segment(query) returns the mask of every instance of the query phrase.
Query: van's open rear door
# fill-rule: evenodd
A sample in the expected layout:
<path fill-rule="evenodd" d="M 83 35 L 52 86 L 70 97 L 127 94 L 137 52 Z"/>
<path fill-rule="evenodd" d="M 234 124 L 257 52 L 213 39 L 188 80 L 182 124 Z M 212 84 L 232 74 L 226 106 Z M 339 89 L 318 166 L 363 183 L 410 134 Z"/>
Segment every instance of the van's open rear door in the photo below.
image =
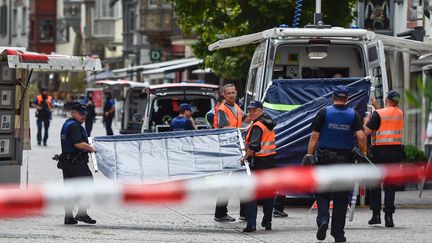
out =
<path fill-rule="evenodd" d="M 385 95 L 388 91 L 388 82 L 386 82 L 387 78 L 385 62 L 385 58 L 384 49 L 383 43 L 379 40 L 375 40 L 367 45 L 367 57 L 370 75 L 372 78 L 372 84 L 375 88 L 374 95 L 380 107 L 384 107 L 384 99 Z"/>

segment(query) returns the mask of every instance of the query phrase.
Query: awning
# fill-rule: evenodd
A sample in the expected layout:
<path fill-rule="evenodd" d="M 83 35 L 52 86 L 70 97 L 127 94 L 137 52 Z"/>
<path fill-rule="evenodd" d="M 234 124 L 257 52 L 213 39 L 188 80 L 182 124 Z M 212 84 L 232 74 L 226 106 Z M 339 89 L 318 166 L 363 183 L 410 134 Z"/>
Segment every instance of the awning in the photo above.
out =
<path fill-rule="evenodd" d="M 358 38 L 358 37 L 370 39 L 373 38 L 374 33 L 363 29 L 347 29 L 336 27 L 329 29 L 300 28 L 274 28 L 266 30 L 261 32 L 220 40 L 208 46 L 208 50 L 212 51 L 225 48 L 233 47 L 255 43 L 265 41 L 263 40 L 271 38 L 276 39 L 280 39 L 294 37 L 339 37 Z"/>
<path fill-rule="evenodd" d="M 148 85 L 144 83 L 137 82 L 126 80 L 99 80 L 94 82 L 96 83 L 94 84 L 99 84 L 113 86 L 117 85 L 133 87 L 140 87 L 144 88 L 149 86 Z"/>
<path fill-rule="evenodd" d="M 49 55 L 23 51 L 14 49 L 4 49 L 0 55 L 7 55 L 8 64 L 10 68 L 33 69 L 37 70 L 58 71 L 97 71 L 102 69 L 100 59 L 91 57 L 65 56 L 67 55 Z"/>
<path fill-rule="evenodd" d="M 99 80 L 105 80 L 107 79 L 114 80 L 118 77 L 115 77 L 112 71 L 108 70 L 100 72 L 99 73 L 93 74 L 85 78 L 84 81 L 87 82 Z"/>
<path fill-rule="evenodd" d="M 203 69 L 197 69 L 192 71 L 193 74 L 204 74 L 213 73 L 213 70 L 210 68 L 207 68 Z"/>
<path fill-rule="evenodd" d="M 377 39 L 382 41 L 385 46 L 396 48 L 398 51 L 403 52 L 409 52 L 417 55 L 421 55 L 426 54 L 432 52 L 432 44 L 427 43 L 398 37 L 384 35 L 380 34 L 376 34 Z"/>
<path fill-rule="evenodd" d="M 173 65 L 176 65 L 193 61 L 196 61 L 200 59 L 194 58 L 183 58 L 185 59 L 180 59 L 168 61 L 161 62 L 135 66 L 125 68 L 117 69 L 112 70 L 114 74 L 128 73 L 135 72 L 152 69 L 160 68 Z"/>
<path fill-rule="evenodd" d="M 179 64 L 175 65 L 173 65 L 161 68 L 154 69 L 142 72 L 143 75 L 147 75 L 158 74 L 174 72 L 181 69 L 185 69 L 189 67 L 196 66 L 204 62 L 203 61 L 202 59 L 197 59 L 197 60 Z"/>

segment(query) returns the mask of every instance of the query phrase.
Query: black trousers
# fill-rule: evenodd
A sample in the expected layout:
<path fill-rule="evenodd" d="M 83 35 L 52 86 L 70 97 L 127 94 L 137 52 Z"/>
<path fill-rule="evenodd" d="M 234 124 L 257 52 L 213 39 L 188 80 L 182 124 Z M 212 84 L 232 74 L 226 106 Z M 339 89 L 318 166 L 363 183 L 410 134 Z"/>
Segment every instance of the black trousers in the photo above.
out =
<path fill-rule="evenodd" d="M 318 213 L 316 221 L 319 227 L 322 223 L 330 223 L 330 216 L 329 211 L 330 201 L 333 200 L 333 206 L 331 226 L 331 235 L 335 237 L 335 238 L 344 236 L 344 230 L 346 219 L 347 208 L 349 200 L 350 191 L 346 191 L 342 192 L 333 192 L 317 194 L 316 199 L 318 207 Z"/>
<path fill-rule="evenodd" d="M 394 206 L 396 186 L 391 185 L 387 185 L 383 185 L 375 188 L 371 188 L 369 196 L 369 202 L 370 208 L 374 214 L 379 214 L 381 209 L 382 195 L 382 190 L 384 190 L 384 207 L 383 211 L 386 213 L 395 213 L 395 204 Z M 372 160 L 375 164 L 398 163 L 402 160 L 403 154 L 403 147 L 398 145 L 394 145 L 390 146 L 376 146 L 372 148 Z"/>
<path fill-rule="evenodd" d="M 50 124 L 50 117 L 46 116 L 41 116 L 37 118 L 37 129 L 38 127 L 37 134 L 37 141 L 39 145 L 41 144 L 42 140 L 42 128 L 44 128 L 44 130 L 43 143 L 45 144 L 47 143 L 49 126 Z"/>
<path fill-rule="evenodd" d="M 106 131 L 107 136 L 108 135 L 112 135 L 114 134 L 112 129 L 112 125 L 113 117 L 109 116 L 107 117 L 105 117 L 104 119 Z"/>
<path fill-rule="evenodd" d="M 264 157 L 254 157 L 254 165 L 251 171 L 257 171 L 274 168 L 275 166 L 275 161 L 274 156 L 268 156 Z M 258 201 L 254 200 L 247 203 L 245 209 L 247 225 L 250 226 L 255 226 L 257 217 L 257 202 Z M 262 202 L 264 215 L 262 220 L 264 223 L 268 223 L 272 222 L 273 207 L 274 197 L 266 198 L 259 200 Z"/>
<path fill-rule="evenodd" d="M 92 174 L 86 162 L 74 163 L 67 162 L 63 164 L 63 170 L 62 168 L 63 176 L 64 180 L 67 181 L 68 179 L 77 178 L 87 178 L 90 180 L 94 179 L 93 178 Z M 73 212 L 75 205 L 72 203 L 66 203 L 64 207 L 65 209 L 65 216 L 68 217 L 73 217 Z M 83 214 L 87 212 L 88 207 L 84 207 L 80 206 L 78 210 L 78 214 Z"/>
<path fill-rule="evenodd" d="M 284 207 L 285 195 L 279 194 L 275 194 L 274 201 L 274 209 L 278 210 L 278 211 L 282 212 L 284 211 Z"/>
<path fill-rule="evenodd" d="M 85 128 L 87 135 L 88 136 L 90 137 L 91 136 L 91 132 L 93 127 L 94 121 L 94 117 L 87 117 L 87 119 L 85 121 Z"/>
<path fill-rule="evenodd" d="M 331 235 L 336 238 L 343 237 L 345 232 L 344 231 L 346 220 L 347 207 L 348 207 L 350 191 L 328 191 L 330 192 L 316 194 L 316 200 L 318 208 L 318 212 L 317 216 L 316 221 L 318 227 L 323 223 L 330 223 L 330 216 L 329 211 L 330 201 L 333 200 L 333 205 L 331 227 Z M 335 164 L 349 164 L 354 162 L 354 157 L 350 150 L 318 149 L 318 157 L 317 166 L 323 166 Z"/>

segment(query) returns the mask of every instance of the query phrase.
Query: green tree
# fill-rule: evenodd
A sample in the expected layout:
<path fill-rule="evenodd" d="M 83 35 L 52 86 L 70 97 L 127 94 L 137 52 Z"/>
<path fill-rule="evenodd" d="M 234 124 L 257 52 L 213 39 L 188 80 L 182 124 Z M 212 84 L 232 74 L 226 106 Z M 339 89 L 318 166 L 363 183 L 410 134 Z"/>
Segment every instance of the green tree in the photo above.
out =
<path fill-rule="evenodd" d="M 253 52 L 255 46 L 251 45 L 219 50 L 212 52 L 207 50 L 208 45 L 221 39 L 254 33 L 284 24 L 292 25 L 293 18 L 295 10 L 295 0 L 180 0 L 170 0 L 175 5 L 175 13 L 179 20 L 179 24 L 181 29 L 185 35 L 195 35 L 199 37 L 192 45 L 194 53 L 197 57 L 204 59 L 205 66 L 212 68 L 220 77 L 227 79 L 245 79 Z M 358 0 L 327 0 L 322 1 L 323 23 L 344 27 L 348 26 L 354 17 L 352 10 Z M 313 22 L 313 17 L 315 10 L 315 1 L 311 0 L 304 0 L 302 8 L 302 14 L 300 18 L 300 27 Z"/>

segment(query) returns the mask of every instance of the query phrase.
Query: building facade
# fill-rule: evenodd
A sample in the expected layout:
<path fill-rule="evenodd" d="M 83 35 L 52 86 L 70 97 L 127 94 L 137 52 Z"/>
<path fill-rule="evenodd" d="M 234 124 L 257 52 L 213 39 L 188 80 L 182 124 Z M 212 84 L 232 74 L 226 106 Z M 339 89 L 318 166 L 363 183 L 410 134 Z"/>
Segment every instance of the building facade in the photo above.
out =
<path fill-rule="evenodd" d="M 0 46 L 23 47 L 27 47 L 29 39 L 28 32 L 29 34 L 29 4 L 30 0 L 9 0 L 5 1 L 0 1 Z"/>

